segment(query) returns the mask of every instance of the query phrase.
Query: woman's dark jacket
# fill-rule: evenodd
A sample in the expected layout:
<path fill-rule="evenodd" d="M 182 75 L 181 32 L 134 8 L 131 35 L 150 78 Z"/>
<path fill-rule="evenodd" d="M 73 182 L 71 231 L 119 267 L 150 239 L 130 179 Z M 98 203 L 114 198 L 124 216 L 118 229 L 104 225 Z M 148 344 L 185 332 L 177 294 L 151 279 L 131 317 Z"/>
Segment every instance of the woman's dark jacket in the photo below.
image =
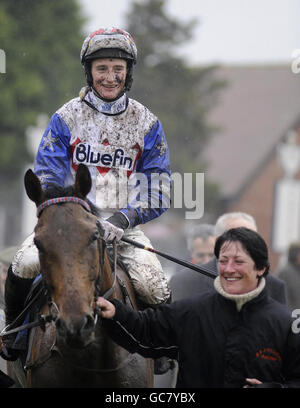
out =
<path fill-rule="evenodd" d="M 270 298 L 264 289 L 257 297 L 244 304 L 240 312 L 238 312 L 234 301 L 225 298 L 217 292 L 179 301 L 161 306 L 155 309 L 149 308 L 141 312 L 136 312 L 116 300 L 112 300 L 116 307 L 116 314 L 113 320 L 103 320 L 113 339 L 122 346 L 132 352 L 136 352 L 146 357 L 156 358 L 162 356 L 178 359 L 179 369 L 176 387 L 241 387 L 246 384 L 245 378 L 255 378 L 263 382 L 265 386 L 300 387 L 300 335 L 293 332 L 291 313 L 287 307 Z"/>

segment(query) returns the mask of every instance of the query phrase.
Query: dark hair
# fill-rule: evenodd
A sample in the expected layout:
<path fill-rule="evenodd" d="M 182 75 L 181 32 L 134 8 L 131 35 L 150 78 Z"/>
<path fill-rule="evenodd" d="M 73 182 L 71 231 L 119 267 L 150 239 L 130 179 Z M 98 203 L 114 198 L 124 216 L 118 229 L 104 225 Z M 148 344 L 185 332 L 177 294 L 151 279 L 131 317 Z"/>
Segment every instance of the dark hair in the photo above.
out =
<path fill-rule="evenodd" d="M 266 244 L 263 238 L 256 232 L 247 228 L 243 227 L 233 228 L 225 232 L 217 239 L 215 244 L 214 253 L 217 259 L 219 258 L 220 251 L 222 247 L 225 242 L 239 242 L 252 259 L 254 261 L 255 267 L 258 271 L 267 268 L 262 276 L 266 276 L 268 274 L 270 266 L 268 256 L 268 249 Z"/>

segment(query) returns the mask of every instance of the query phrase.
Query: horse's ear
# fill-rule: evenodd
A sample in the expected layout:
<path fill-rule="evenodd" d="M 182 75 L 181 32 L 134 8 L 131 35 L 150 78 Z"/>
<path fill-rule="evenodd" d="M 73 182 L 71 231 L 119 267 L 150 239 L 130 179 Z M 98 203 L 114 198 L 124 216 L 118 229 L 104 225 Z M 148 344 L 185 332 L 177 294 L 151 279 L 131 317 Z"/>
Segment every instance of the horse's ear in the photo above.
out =
<path fill-rule="evenodd" d="M 83 164 L 79 164 L 78 168 L 76 173 L 75 184 L 76 193 L 80 196 L 84 198 L 85 198 L 90 191 L 91 189 L 92 183 L 90 173 L 88 167 Z"/>
<path fill-rule="evenodd" d="M 34 201 L 37 206 L 42 202 L 43 198 L 43 192 L 41 184 L 39 179 L 34 173 L 31 169 L 30 169 L 26 171 L 24 178 L 25 189 L 28 196 L 32 201 Z"/>

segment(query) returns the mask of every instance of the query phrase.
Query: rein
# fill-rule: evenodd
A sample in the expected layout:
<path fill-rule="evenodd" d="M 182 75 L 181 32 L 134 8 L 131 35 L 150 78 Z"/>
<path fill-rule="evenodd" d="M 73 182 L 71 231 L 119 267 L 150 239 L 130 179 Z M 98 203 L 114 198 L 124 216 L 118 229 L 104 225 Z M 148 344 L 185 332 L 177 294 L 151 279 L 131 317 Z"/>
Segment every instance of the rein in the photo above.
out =
<path fill-rule="evenodd" d="M 22 318 L 24 319 L 26 315 L 30 310 L 32 306 L 39 298 L 42 294 L 47 295 L 47 290 L 43 284 L 40 289 L 34 296 L 27 305 L 22 312 L 18 315 L 14 321 L 5 327 L 3 329 L 0 333 L 0 337 L 4 337 L 17 332 L 27 329 L 35 327 L 40 326 L 43 331 L 45 330 L 46 323 L 50 322 L 54 320 L 53 315 L 49 314 L 50 315 L 39 315 L 37 320 L 33 322 L 24 324 L 20 326 L 14 328 L 10 330 L 6 330 L 12 326 L 18 321 Z"/>
<path fill-rule="evenodd" d="M 103 294 L 101 294 L 100 278 L 102 274 L 104 263 L 104 250 L 105 248 L 104 241 L 102 241 L 102 246 L 100 246 L 100 239 L 98 239 L 98 249 L 100 260 L 100 271 L 98 279 L 98 281 L 96 284 L 95 296 L 95 300 L 100 296 L 106 299 L 109 299 L 112 295 L 115 289 L 117 277 L 117 245 L 115 241 L 113 243 L 113 272 L 114 278 L 112 286 Z M 101 314 L 101 308 L 97 305 L 94 310 L 94 315 L 95 325 L 96 323 L 98 318 Z"/>

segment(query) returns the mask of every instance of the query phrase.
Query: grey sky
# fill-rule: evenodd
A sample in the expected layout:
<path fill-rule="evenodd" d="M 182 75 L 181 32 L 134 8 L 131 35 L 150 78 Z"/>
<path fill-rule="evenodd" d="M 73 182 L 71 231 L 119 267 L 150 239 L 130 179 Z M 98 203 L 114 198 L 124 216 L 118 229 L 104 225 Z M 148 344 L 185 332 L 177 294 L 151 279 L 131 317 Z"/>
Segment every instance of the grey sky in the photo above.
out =
<path fill-rule="evenodd" d="M 180 20 L 187 21 L 193 17 L 199 18 L 200 24 L 196 30 L 194 39 L 182 49 L 182 53 L 190 59 L 191 63 L 209 63 L 213 62 L 232 63 L 239 63 L 290 62 L 292 53 L 294 49 L 300 48 L 300 0 L 171 0 L 166 1 L 168 11 Z M 104 26 L 116 26 L 125 27 L 124 13 L 128 10 L 131 0 L 80 0 L 84 13 L 90 18 L 85 30 L 89 32 Z"/>

